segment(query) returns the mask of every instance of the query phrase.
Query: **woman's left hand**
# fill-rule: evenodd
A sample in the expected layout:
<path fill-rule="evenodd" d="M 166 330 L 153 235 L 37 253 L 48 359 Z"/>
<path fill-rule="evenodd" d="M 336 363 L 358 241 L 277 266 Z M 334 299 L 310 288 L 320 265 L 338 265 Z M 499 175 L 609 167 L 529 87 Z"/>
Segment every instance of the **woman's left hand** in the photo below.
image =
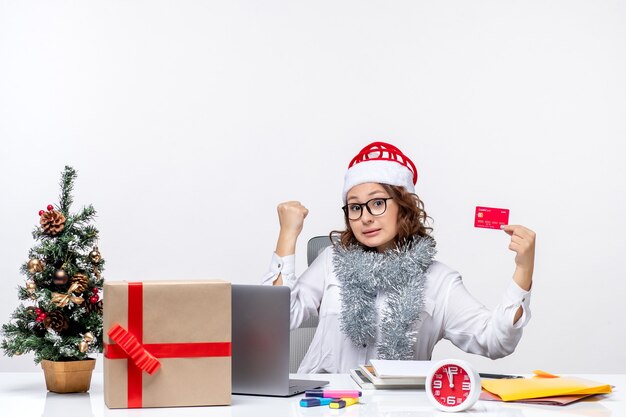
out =
<path fill-rule="evenodd" d="M 503 230 L 512 237 L 508 248 L 516 253 L 515 262 L 518 267 L 531 270 L 534 265 L 535 243 L 535 232 L 521 225 L 504 225 Z"/>
<path fill-rule="evenodd" d="M 516 267 L 513 277 L 513 279 L 519 287 L 526 291 L 530 291 L 532 284 L 532 279 L 534 266 L 535 244 L 535 232 L 521 225 L 505 225 L 501 227 L 511 238 L 509 249 L 516 253 L 515 261 Z M 520 306 L 517 310 L 513 319 L 513 325 L 523 316 L 523 308 Z"/>

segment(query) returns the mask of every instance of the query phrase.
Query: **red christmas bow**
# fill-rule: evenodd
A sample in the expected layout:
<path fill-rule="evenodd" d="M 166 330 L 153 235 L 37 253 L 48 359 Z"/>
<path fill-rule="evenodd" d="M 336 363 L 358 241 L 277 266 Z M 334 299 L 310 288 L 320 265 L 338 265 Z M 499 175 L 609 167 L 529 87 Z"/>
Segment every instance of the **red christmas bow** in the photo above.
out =
<path fill-rule="evenodd" d="M 160 363 L 153 355 L 148 352 L 135 336 L 130 333 L 119 324 L 115 324 L 108 332 L 109 337 L 127 354 L 137 367 L 151 375 L 159 369 Z"/>

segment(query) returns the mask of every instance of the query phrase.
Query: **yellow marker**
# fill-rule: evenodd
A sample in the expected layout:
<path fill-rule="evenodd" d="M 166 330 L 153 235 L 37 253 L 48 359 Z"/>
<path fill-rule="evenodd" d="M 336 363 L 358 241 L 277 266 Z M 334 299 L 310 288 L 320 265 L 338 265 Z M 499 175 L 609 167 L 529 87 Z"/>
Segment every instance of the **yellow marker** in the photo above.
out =
<path fill-rule="evenodd" d="M 334 399 L 329 405 L 330 408 L 337 409 L 344 408 L 351 405 L 359 403 L 359 399 L 357 398 L 343 398 L 339 399 Z"/>

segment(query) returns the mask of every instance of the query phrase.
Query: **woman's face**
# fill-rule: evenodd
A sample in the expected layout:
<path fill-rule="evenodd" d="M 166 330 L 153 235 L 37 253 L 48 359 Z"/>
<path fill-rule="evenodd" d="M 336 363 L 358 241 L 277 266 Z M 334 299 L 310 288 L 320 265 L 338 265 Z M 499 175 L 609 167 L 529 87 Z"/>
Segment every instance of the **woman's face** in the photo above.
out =
<path fill-rule="evenodd" d="M 363 205 L 361 217 L 357 220 L 349 220 L 352 231 L 358 242 L 368 247 L 375 248 L 380 252 L 395 246 L 394 240 L 398 233 L 397 229 L 398 205 L 392 198 L 386 201 L 386 210 L 382 215 L 373 216 Z M 391 197 L 379 183 L 365 183 L 352 187 L 347 194 L 347 204 L 353 204 L 358 203 L 363 204 L 372 199 L 379 198 L 386 198 Z"/>

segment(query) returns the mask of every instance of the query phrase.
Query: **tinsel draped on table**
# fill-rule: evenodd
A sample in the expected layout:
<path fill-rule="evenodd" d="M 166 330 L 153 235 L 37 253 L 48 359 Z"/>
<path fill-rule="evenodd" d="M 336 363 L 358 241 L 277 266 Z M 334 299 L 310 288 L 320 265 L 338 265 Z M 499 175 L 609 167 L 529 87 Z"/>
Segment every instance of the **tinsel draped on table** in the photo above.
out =
<path fill-rule="evenodd" d="M 375 251 L 367 251 L 356 245 L 345 248 L 340 245 L 334 246 L 334 270 L 341 285 L 341 329 L 357 347 L 363 347 L 375 341 L 377 320 L 376 299 L 378 293 L 385 293 L 387 297 L 380 321 L 380 339 L 377 343 L 378 358 L 392 360 L 413 359 L 413 350 L 418 334 L 412 328 L 424 306 L 425 275 L 436 253 L 434 238 L 414 236 L 398 248 L 379 253 Z"/>

